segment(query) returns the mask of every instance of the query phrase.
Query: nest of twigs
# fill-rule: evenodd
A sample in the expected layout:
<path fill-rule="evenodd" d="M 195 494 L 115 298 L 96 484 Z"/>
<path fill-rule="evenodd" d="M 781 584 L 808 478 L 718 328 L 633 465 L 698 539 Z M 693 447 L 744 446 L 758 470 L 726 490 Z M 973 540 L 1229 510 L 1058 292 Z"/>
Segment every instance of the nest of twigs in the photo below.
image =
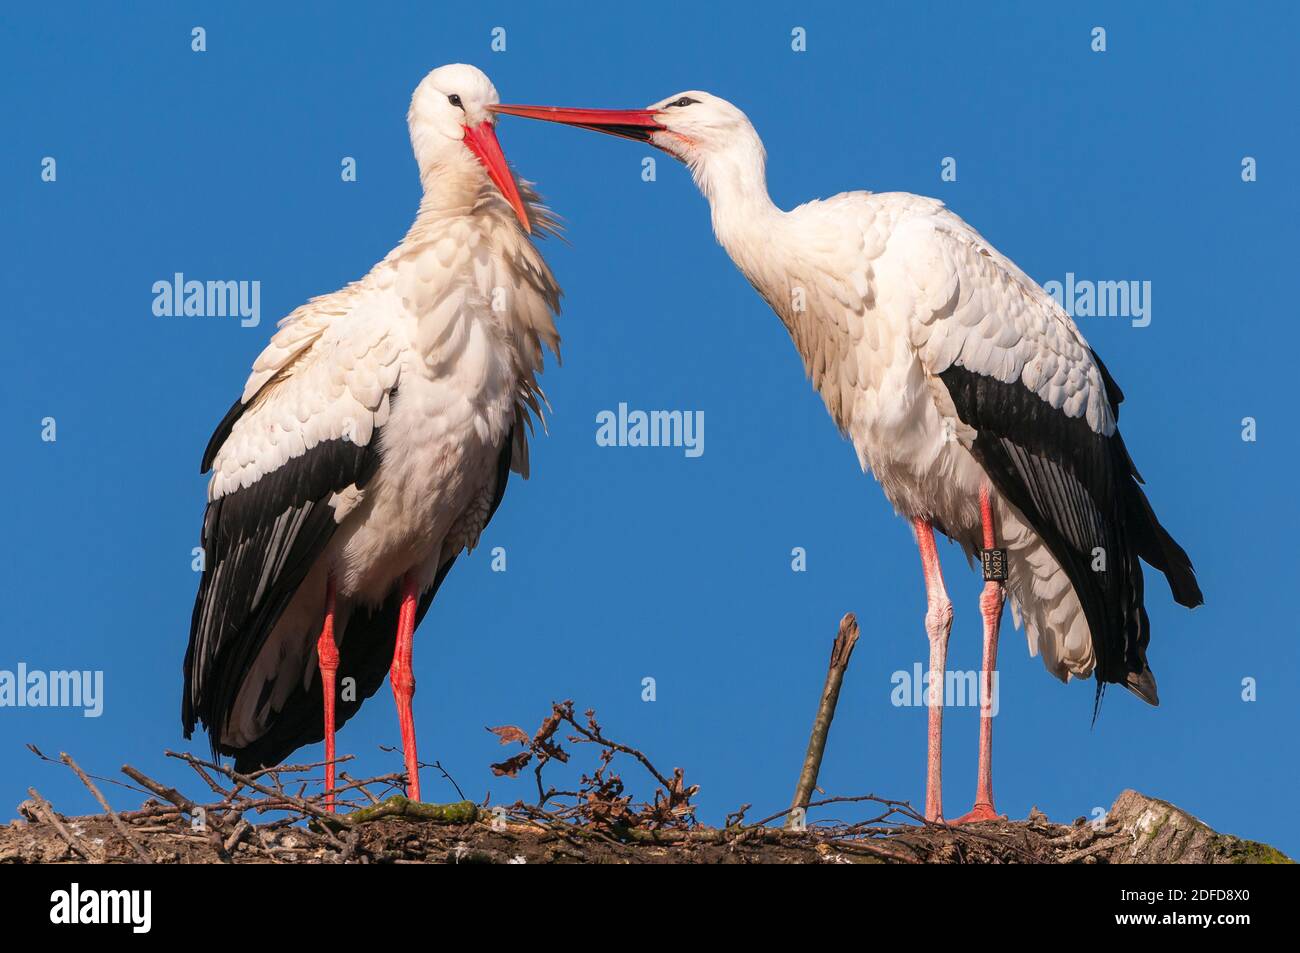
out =
<path fill-rule="evenodd" d="M 337 814 L 328 811 L 322 788 L 324 763 L 286 765 L 245 774 L 187 753 L 165 752 L 192 768 L 200 794 L 192 797 L 127 765 L 120 770 L 127 780 L 91 777 L 66 753 L 52 760 L 30 745 L 37 757 L 73 770 L 104 809 L 101 815 L 64 817 L 33 787 L 19 809 L 21 819 L 0 830 L 0 862 L 199 863 L 1098 863 L 1182 859 L 1192 849 L 1200 861 L 1286 859 L 1270 848 L 1218 834 L 1169 805 L 1127 791 L 1102 821 L 1054 824 L 1035 811 L 1025 821 L 996 821 L 959 827 L 927 823 L 908 803 L 870 795 L 822 797 L 807 804 L 807 812 L 849 811 L 866 816 L 853 820 L 827 818 L 781 827 L 789 808 L 749 822 L 749 804 L 729 815 L 720 828 L 700 823 L 692 799 L 699 788 L 686 784 L 681 768 L 662 773 L 642 751 L 608 737 L 590 710 L 579 720 L 570 701 L 557 703 L 532 735 L 514 726 L 489 728 L 505 745 L 518 744 L 521 750 L 490 768 L 497 777 L 517 778 L 529 769 L 536 783 L 536 799 L 505 804 L 479 803 L 423 804 L 405 799 L 401 772 L 358 780 L 341 770 L 336 790 Z M 590 752 L 595 760 L 573 789 L 559 789 L 543 779 L 547 765 L 574 757 L 564 744 Z M 655 787 L 648 800 L 636 801 L 616 768 L 626 764 L 647 775 Z M 133 791 L 147 798 L 137 810 L 115 810 L 100 785 Z M 1152 810 L 1163 811 L 1153 833 Z"/>

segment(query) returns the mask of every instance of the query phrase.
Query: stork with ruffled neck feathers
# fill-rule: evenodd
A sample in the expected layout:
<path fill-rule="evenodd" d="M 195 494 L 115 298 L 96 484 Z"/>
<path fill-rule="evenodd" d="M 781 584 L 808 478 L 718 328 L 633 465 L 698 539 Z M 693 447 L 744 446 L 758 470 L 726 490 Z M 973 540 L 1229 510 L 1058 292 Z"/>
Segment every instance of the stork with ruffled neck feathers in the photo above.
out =
<path fill-rule="evenodd" d="M 414 712 L 413 635 L 460 553 L 472 549 L 502 500 L 511 471 L 528 476 L 528 431 L 544 402 L 537 382 L 546 348 L 556 352 L 559 287 L 530 236 L 554 230 L 554 222 L 527 183 L 517 182 L 497 141 L 491 107 L 499 98 L 489 78 L 472 66 L 454 64 L 434 70 L 419 83 L 411 100 L 407 124 L 424 191 L 416 219 L 400 243 L 360 279 L 293 310 L 256 361 L 241 395 L 217 427 L 204 454 L 201 471 L 212 470 L 201 538 L 206 563 L 193 610 L 181 712 L 186 738 L 202 722 L 216 754 L 233 755 L 239 772 L 276 764 L 303 744 L 325 740 L 327 804 L 333 809 L 335 732 L 389 676 L 398 712 L 409 796 L 420 799 Z"/>

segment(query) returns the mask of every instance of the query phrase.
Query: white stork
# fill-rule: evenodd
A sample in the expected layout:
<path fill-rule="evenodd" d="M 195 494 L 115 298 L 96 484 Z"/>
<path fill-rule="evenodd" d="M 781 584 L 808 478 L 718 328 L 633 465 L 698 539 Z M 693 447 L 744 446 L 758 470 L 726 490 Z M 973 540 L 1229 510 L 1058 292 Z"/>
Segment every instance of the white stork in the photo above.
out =
<path fill-rule="evenodd" d="M 994 819 L 989 705 L 1005 583 L 1017 623 L 1023 620 L 1031 655 L 1040 653 L 1049 672 L 1064 681 L 1096 674 L 1099 700 L 1104 683 L 1119 683 L 1153 706 L 1159 701 L 1147 658 L 1149 630 L 1139 558 L 1165 573 L 1176 601 L 1191 608 L 1203 601 L 1188 556 L 1156 520 L 1116 425 L 1121 391 L 1064 310 L 1021 270 L 936 199 L 901 193 L 849 192 L 782 211 L 768 198 L 763 144 L 741 109 L 708 93 L 689 90 L 639 111 L 496 105 L 492 111 L 568 124 L 650 143 L 685 163 L 710 205 L 716 238 L 783 322 L 834 422 L 853 442 L 862 468 L 874 474 L 897 511 L 911 522 L 920 552 L 928 603 L 925 621 L 930 650 L 926 816 L 941 820 L 942 689 L 952 608 L 944 587 L 934 540 L 935 528 L 982 561 L 986 581 L 980 600 L 984 634 L 978 786 L 975 807 L 961 821 Z"/>
<path fill-rule="evenodd" d="M 390 675 L 398 712 L 410 797 L 420 796 L 413 714 L 412 636 L 459 553 L 472 548 L 501 501 L 511 469 L 527 477 L 527 431 L 544 401 L 536 379 L 544 364 L 543 345 L 556 353 L 559 288 L 529 234 L 556 229 L 528 183 L 516 182 L 500 148 L 489 109 L 499 98 L 488 77 L 472 66 L 455 64 L 429 72 L 413 93 L 407 123 L 424 190 L 418 213 L 404 239 L 360 280 L 292 311 L 254 364 L 242 395 L 218 426 L 203 456 L 201 472 L 212 470 L 202 534 L 206 565 L 196 598 L 186 659 L 182 720 L 187 739 L 199 721 L 207 727 L 214 753 L 233 755 L 238 771 L 279 763 L 296 748 L 324 739 L 326 762 L 334 761 L 334 733 Z M 333 809 L 334 767 L 328 765 L 325 783 Z M 347 678 L 356 691 L 339 692 Z"/>

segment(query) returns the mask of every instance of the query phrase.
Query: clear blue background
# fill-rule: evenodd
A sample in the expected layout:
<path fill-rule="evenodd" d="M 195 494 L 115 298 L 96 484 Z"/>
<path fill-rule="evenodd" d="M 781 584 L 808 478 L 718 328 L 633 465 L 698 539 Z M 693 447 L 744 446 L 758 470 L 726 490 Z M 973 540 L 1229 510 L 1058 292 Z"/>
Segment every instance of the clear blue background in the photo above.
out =
<path fill-rule="evenodd" d="M 1081 327 L 1127 392 L 1122 427 L 1164 521 L 1194 557 L 1208 605 L 1192 613 L 1173 605 L 1158 577 L 1148 585 L 1160 710 L 1113 690 L 1092 728 L 1093 683 L 1057 684 L 1004 622 L 995 781 L 999 808 L 1015 817 L 1036 805 L 1059 820 L 1090 813 L 1128 787 L 1171 800 L 1217 827 L 1300 853 L 1296 812 L 1295 429 L 1297 186 L 1295 13 L 1225 4 L 1047 9 L 1041 5 L 930 6 L 638 5 L 626 11 L 558 4 L 315 4 L 288 11 L 217 3 L 4 7 L 0 91 L 4 354 L 0 668 L 103 669 L 107 710 L 97 721 L 68 710 L 0 709 L 0 805 L 9 812 L 33 783 L 66 812 L 94 807 L 65 769 L 37 763 L 22 744 L 72 752 L 89 771 L 112 774 L 123 761 L 186 783 L 161 750 L 179 746 L 180 669 L 196 580 L 189 565 L 205 498 L 198 457 L 280 315 L 361 275 L 403 235 L 420 196 L 404 118 L 411 90 L 431 67 L 460 60 L 485 68 L 507 101 L 637 107 L 682 89 L 707 88 L 743 106 L 768 144 L 771 194 L 784 207 L 846 189 L 905 190 L 939 196 L 1039 281 L 1079 277 L 1153 281 L 1153 323 L 1083 317 Z M 701 785 L 702 818 L 716 823 L 744 801 L 765 815 L 789 803 L 839 615 L 855 609 L 865 628 L 845 686 L 820 782 L 827 792 L 923 799 L 925 710 L 890 705 L 890 674 L 925 658 L 922 575 L 910 535 L 829 421 L 781 327 L 714 243 L 705 206 L 683 169 L 661 156 L 657 182 L 641 181 L 642 145 L 511 119 L 500 132 L 507 154 L 567 221 L 569 243 L 543 247 L 565 290 L 564 363 L 543 378 L 556 412 L 533 446 L 533 479 L 514 482 L 479 551 L 460 562 L 416 638 L 417 716 L 423 757 L 440 759 L 472 798 L 527 796 L 532 781 L 493 779 L 486 766 L 506 753 L 482 727 L 515 722 L 532 731 L 555 698 L 595 707 L 609 732 Z M 704 410 L 706 454 L 687 460 L 679 450 L 598 448 L 595 413 L 618 405 Z M 178 271 L 195 278 L 261 280 L 263 323 L 152 316 L 152 283 Z M 340 735 L 361 773 L 398 768 L 396 723 L 386 687 Z M 950 664 L 979 667 L 978 583 L 953 546 L 941 547 L 956 609 Z M 954 815 L 971 804 L 976 762 L 976 710 L 947 715 L 946 807 Z M 425 796 L 446 800 L 454 793 L 430 771 Z M 489 550 L 507 547 L 508 572 L 491 573 Z M 939 181 L 943 156 L 958 158 L 958 182 Z M 359 181 L 340 181 L 341 157 L 357 158 Z M 40 181 L 41 157 L 58 159 L 57 183 Z M 807 28 L 808 52 L 790 51 L 791 27 Z M 1259 182 L 1242 183 L 1240 161 L 1258 158 Z M 190 51 L 192 26 L 207 28 L 207 53 Z M 1108 29 L 1108 51 L 1089 50 L 1094 25 Z M 57 443 L 39 440 L 44 416 L 58 419 Z M 507 52 L 489 51 L 494 26 L 507 28 Z M 807 548 L 808 572 L 790 571 L 794 546 Z M 1245 416 L 1258 418 L 1258 442 L 1240 439 Z M 658 701 L 640 701 L 644 676 L 657 679 Z M 1258 701 L 1242 701 L 1242 679 L 1258 680 Z"/>

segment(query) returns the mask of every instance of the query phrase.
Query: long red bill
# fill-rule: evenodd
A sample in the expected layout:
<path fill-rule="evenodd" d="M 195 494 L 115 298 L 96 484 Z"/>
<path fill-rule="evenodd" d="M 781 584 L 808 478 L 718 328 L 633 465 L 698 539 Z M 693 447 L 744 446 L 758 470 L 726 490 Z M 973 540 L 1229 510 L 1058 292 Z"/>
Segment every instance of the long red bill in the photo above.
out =
<path fill-rule="evenodd" d="M 656 113 L 652 110 L 622 110 L 498 104 L 487 107 L 493 112 L 565 124 L 643 142 L 649 141 L 652 133 L 666 128 L 655 119 Z"/>
<path fill-rule="evenodd" d="M 472 126 L 464 126 L 464 142 L 484 167 L 489 177 L 515 212 L 526 233 L 531 233 L 531 227 L 525 206 L 496 136 L 492 122 L 484 121 Z"/>

